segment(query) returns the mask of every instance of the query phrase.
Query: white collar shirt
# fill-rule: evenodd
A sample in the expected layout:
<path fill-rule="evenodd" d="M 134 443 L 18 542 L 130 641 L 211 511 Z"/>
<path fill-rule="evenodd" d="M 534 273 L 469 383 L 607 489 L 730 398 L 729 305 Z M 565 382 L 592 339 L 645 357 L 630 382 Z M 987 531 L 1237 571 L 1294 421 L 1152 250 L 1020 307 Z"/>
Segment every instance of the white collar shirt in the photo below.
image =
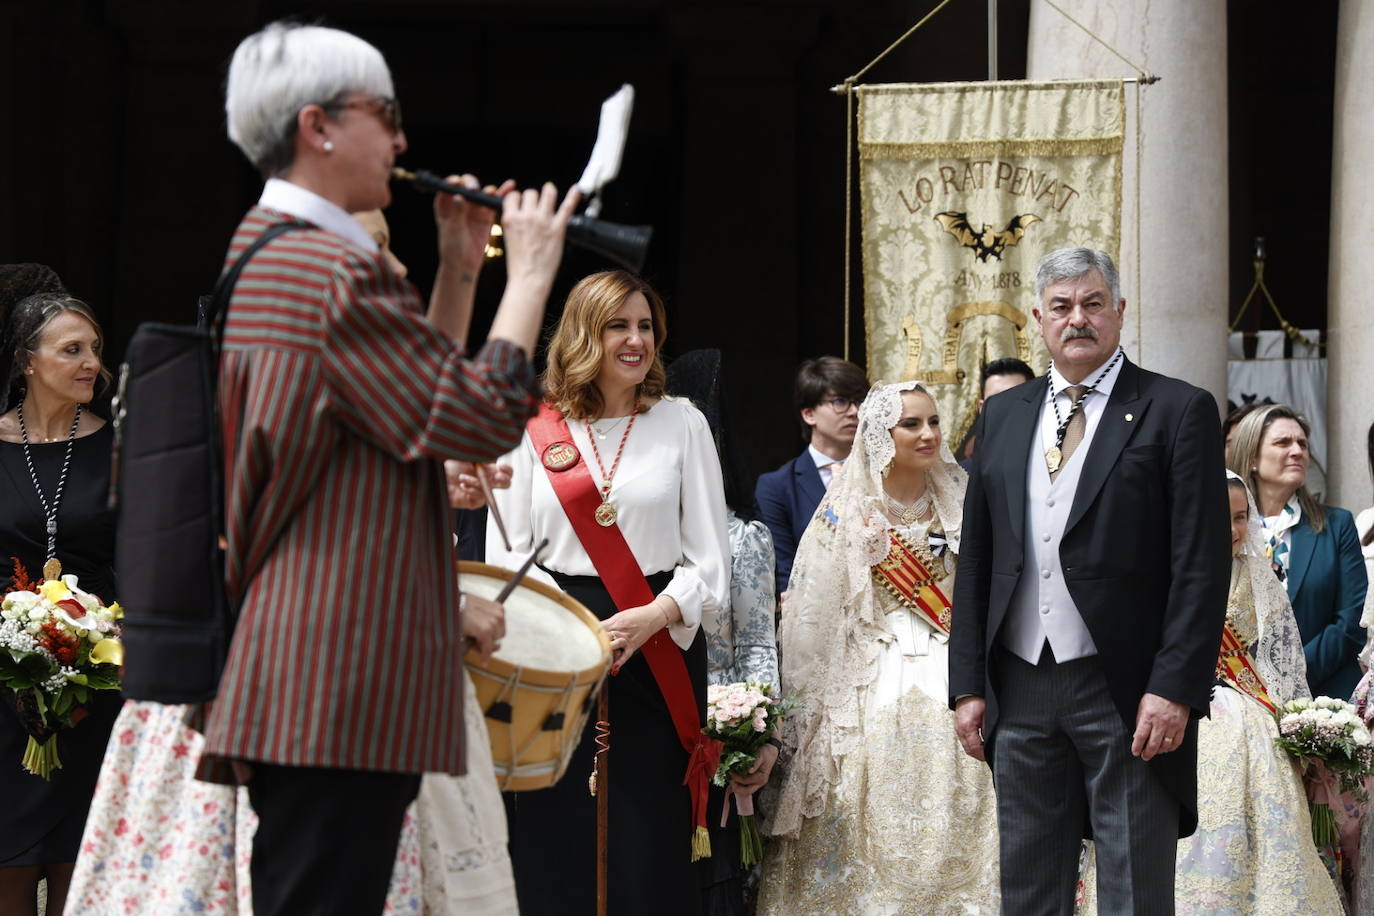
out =
<path fill-rule="evenodd" d="M 834 473 L 843 463 L 845 459 L 834 459 L 817 450 L 814 445 L 808 445 L 808 453 L 816 466 L 823 485 L 828 489 L 832 481 Z"/>
<path fill-rule="evenodd" d="M 1042 405 L 1040 428 L 1042 447 L 1040 451 L 1040 461 L 1045 451 L 1056 444 L 1058 422 L 1067 418 L 1072 405 L 1072 397 L 1064 390 L 1072 384 L 1061 375 L 1057 368 L 1052 366 L 1049 375 L 1049 386 Z M 1086 454 L 1096 428 L 1104 412 L 1124 361 L 1124 354 L 1106 373 L 1093 390 L 1084 396 L 1082 409 L 1086 424 L 1082 441 L 1073 454 L 1075 458 Z M 1115 351 L 1105 363 L 1096 367 L 1085 375 L 1083 384 L 1091 384 L 1102 371 L 1103 367 L 1116 356 Z M 1057 399 L 1059 411 L 1057 418 L 1054 406 L 1051 402 L 1051 396 Z"/>
<path fill-rule="evenodd" d="M 345 210 L 321 196 L 303 187 L 278 178 L 271 178 L 266 182 L 258 202 L 259 206 L 307 221 L 325 230 L 340 236 L 363 250 L 374 254 L 379 251 L 378 245 L 362 225 Z"/>

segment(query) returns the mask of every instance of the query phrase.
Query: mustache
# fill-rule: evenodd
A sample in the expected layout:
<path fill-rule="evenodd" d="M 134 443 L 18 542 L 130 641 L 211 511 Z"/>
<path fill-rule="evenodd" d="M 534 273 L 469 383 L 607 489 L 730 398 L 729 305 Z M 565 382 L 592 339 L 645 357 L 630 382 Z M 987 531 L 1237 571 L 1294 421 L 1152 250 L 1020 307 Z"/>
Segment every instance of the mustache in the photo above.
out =
<path fill-rule="evenodd" d="M 1099 333 L 1090 325 L 1085 325 L 1079 328 L 1071 327 L 1066 328 L 1061 334 L 1061 343 L 1070 341 L 1074 339 L 1085 338 L 1095 341 L 1099 339 Z"/>

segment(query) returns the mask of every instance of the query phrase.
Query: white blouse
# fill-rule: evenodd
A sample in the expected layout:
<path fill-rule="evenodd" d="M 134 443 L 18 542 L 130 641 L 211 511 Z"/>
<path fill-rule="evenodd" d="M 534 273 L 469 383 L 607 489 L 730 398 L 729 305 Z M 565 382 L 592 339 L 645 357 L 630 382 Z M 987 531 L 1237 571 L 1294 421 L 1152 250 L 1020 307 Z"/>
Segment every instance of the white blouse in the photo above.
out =
<path fill-rule="evenodd" d="M 687 400 L 668 397 L 636 417 L 611 485 L 610 500 L 618 512 L 617 523 L 645 575 L 671 570 L 674 576 L 662 593 L 675 599 L 683 621 L 671 627 L 670 635 L 682 649 L 690 647 L 704 614 L 715 614 L 727 603 L 729 591 L 729 546 L 722 478 L 714 440 L 704 416 Z M 541 565 L 564 574 L 596 576 L 596 570 L 572 528 L 526 433 L 518 447 L 500 461 L 513 467 L 510 489 L 495 491 L 495 499 L 513 548 L 507 552 L 494 523 L 487 525 L 486 556 L 489 564 L 515 569 L 527 558 L 535 543 L 546 537 L 550 543 L 541 556 Z M 574 443 L 599 487 L 602 479 L 583 421 L 568 421 Z M 609 471 L 625 427 L 617 424 L 596 444 L 605 468 Z M 546 573 L 534 566 L 528 574 L 548 584 L 556 585 Z"/>

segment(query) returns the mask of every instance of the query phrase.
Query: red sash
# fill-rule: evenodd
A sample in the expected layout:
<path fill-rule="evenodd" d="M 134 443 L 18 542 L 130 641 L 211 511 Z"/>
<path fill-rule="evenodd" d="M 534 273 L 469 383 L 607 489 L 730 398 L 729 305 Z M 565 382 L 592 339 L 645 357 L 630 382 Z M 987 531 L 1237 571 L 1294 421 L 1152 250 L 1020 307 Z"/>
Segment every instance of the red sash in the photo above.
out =
<path fill-rule="evenodd" d="M 655 597 L 617 524 L 603 527 L 593 517 L 602 498 L 560 412 L 545 403 L 527 425 L 527 432 L 559 502 L 618 610 L 651 604 Z M 722 744 L 705 736 L 691 680 L 681 651 L 664 628 L 657 631 L 640 649 L 666 702 L 680 741 L 690 756 L 684 780 L 691 794 L 693 825 L 693 860 L 710 853 L 706 824 L 708 784 L 717 767 Z"/>
<path fill-rule="evenodd" d="M 1241 693 L 1254 699 L 1272 713 L 1276 712 L 1276 707 L 1269 695 L 1265 684 L 1250 660 L 1250 656 L 1228 619 L 1224 626 L 1216 668 L 1216 677 L 1235 688 Z"/>
<path fill-rule="evenodd" d="M 931 571 L 931 567 L 940 568 L 938 559 L 928 550 L 915 548 L 893 530 L 889 532 L 890 548 L 886 557 L 871 569 L 876 582 L 891 594 L 904 606 L 917 613 L 941 633 L 949 636 L 951 619 L 951 603 L 938 586 L 941 577 Z"/>

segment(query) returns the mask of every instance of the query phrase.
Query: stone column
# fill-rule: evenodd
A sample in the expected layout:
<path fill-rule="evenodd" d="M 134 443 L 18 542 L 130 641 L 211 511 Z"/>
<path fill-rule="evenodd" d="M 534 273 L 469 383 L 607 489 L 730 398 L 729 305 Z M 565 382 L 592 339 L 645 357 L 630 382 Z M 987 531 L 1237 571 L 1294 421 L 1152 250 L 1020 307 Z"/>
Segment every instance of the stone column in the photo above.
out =
<path fill-rule="evenodd" d="M 1368 300 L 1374 288 L 1374 262 L 1367 249 L 1371 213 L 1374 209 L 1374 180 L 1366 163 L 1374 143 L 1374 60 L 1368 52 L 1374 45 L 1374 0 L 1341 0 L 1339 14 L 1334 97 L 1334 120 L 1328 316 L 1328 502 L 1357 511 L 1371 504 L 1371 490 L 1367 452 L 1367 433 L 1374 414 L 1368 393 L 1374 362 L 1374 314 Z"/>
<path fill-rule="evenodd" d="M 1119 0 L 1108 5 L 1092 0 L 1060 0 L 1062 8 L 1133 62 L 1162 77 L 1157 84 L 1139 87 L 1143 150 L 1136 150 L 1136 87 L 1126 86 L 1127 134 L 1123 159 L 1122 226 L 1119 264 L 1127 310 L 1123 341 L 1129 356 L 1147 369 L 1186 380 L 1211 391 L 1224 411 L 1226 388 L 1226 323 L 1228 311 L 1228 155 L 1226 29 L 1227 4 L 1222 0 L 1190 0 L 1186 3 L 1152 3 L 1147 0 Z M 1129 66 L 1048 5 L 1031 5 L 1027 78 L 1034 80 L 1133 76 Z M 1140 154 L 1139 249 L 1137 238 L 1136 155 Z"/>

